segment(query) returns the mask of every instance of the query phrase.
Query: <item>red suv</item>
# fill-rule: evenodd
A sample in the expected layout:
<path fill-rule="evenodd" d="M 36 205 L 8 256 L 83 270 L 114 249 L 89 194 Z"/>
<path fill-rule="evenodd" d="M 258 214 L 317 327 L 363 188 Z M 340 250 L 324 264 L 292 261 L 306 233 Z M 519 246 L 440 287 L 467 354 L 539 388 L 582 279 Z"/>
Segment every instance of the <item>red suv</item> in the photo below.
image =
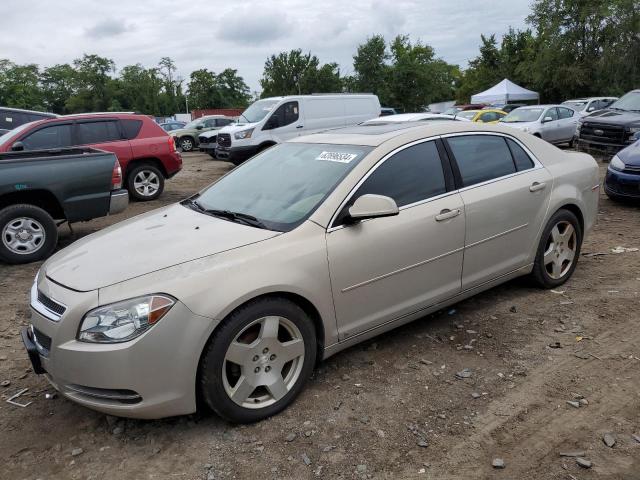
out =
<path fill-rule="evenodd" d="M 144 201 L 156 199 L 163 191 L 164 181 L 179 172 L 182 167 L 182 158 L 176 150 L 173 139 L 148 116 L 133 114 L 97 114 L 93 113 L 63 116 L 24 124 L 0 136 L 0 152 L 66 148 L 74 146 L 87 146 L 111 152 L 117 155 L 123 171 L 126 187 L 133 198 Z"/>

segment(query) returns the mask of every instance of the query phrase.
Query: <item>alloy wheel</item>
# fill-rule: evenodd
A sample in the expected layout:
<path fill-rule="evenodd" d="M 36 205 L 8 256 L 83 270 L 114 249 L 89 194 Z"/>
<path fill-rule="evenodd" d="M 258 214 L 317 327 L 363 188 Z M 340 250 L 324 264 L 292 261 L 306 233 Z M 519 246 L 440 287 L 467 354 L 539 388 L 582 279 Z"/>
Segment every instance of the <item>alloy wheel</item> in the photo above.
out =
<path fill-rule="evenodd" d="M 281 399 L 291 390 L 300 376 L 304 365 L 305 347 L 301 332 L 293 322 L 286 318 L 278 316 L 267 316 L 255 320 L 240 332 L 227 348 L 222 368 L 222 378 L 225 391 L 231 400 L 242 407 L 254 409 L 267 407 Z"/>
<path fill-rule="evenodd" d="M 577 235 L 573 226 L 567 221 L 560 221 L 551 230 L 548 237 L 544 253 L 544 267 L 547 273 L 552 279 L 557 280 L 563 277 L 571 268 L 575 260 L 577 245 Z"/>
<path fill-rule="evenodd" d="M 32 218 L 26 217 L 18 217 L 8 222 L 4 227 L 2 231 L 2 240 L 5 247 L 14 253 L 24 255 L 33 253 L 39 249 L 44 245 L 46 238 L 46 234 L 43 225 L 38 221 Z"/>
<path fill-rule="evenodd" d="M 193 142 L 188 138 L 184 138 L 180 141 L 180 145 L 183 151 L 191 151 L 193 148 Z"/>
<path fill-rule="evenodd" d="M 148 170 L 142 170 L 137 173 L 134 179 L 134 187 L 136 191 L 140 196 L 147 197 L 153 196 L 158 190 L 160 186 L 160 180 L 155 172 Z"/>

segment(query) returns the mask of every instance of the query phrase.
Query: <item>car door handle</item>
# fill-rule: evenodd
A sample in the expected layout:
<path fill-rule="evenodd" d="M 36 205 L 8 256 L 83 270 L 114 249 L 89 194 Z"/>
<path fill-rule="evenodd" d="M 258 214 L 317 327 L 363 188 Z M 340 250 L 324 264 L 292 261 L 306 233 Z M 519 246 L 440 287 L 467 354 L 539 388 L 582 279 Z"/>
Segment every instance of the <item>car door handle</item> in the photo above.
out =
<path fill-rule="evenodd" d="M 456 209 L 452 210 L 448 209 L 443 209 L 439 214 L 435 216 L 435 220 L 439 222 L 447 220 L 455 217 L 459 215 L 460 215 L 461 211 L 460 209 Z"/>
<path fill-rule="evenodd" d="M 297 129 L 299 129 L 303 128 L 303 125 L 300 125 L 296 126 Z"/>
<path fill-rule="evenodd" d="M 542 182 L 534 182 L 529 188 L 530 192 L 534 192 L 545 189 L 546 187 L 546 183 Z"/>

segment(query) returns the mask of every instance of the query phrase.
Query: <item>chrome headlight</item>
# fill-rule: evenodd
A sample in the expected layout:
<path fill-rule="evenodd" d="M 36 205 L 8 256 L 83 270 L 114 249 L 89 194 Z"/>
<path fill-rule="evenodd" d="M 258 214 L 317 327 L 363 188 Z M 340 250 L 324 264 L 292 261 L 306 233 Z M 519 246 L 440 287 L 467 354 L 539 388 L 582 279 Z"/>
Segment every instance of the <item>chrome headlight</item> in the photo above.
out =
<path fill-rule="evenodd" d="M 168 296 L 159 294 L 140 297 L 100 307 L 90 311 L 83 318 L 77 338 L 81 341 L 96 343 L 117 343 L 129 341 L 139 336 L 155 324 L 175 305 L 176 301 Z"/>
<path fill-rule="evenodd" d="M 255 128 L 251 128 L 234 133 L 234 139 L 239 140 L 251 138 L 251 136 Z"/>
<path fill-rule="evenodd" d="M 629 127 L 629 132 L 633 134 L 639 132 L 640 132 L 640 126 Z"/>
<path fill-rule="evenodd" d="M 616 155 L 614 155 L 610 162 L 609 166 L 613 169 L 619 171 L 621 171 L 625 169 L 625 165 L 620 158 Z"/>

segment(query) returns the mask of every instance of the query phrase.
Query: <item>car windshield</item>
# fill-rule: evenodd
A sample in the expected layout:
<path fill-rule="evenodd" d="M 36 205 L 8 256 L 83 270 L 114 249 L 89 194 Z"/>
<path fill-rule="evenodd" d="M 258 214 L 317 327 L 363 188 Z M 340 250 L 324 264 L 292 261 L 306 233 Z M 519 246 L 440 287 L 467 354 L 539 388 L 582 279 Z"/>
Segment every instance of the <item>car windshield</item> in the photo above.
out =
<path fill-rule="evenodd" d="M 181 128 L 186 129 L 196 129 L 198 125 L 200 125 L 202 124 L 204 120 L 201 118 L 199 118 L 188 123 L 183 127 Z"/>
<path fill-rule="evenodd" d="M 261 121 L 269 112 L 271 112 L 275 105 L 279 103 L 280 100 L 259 100 L 247 108 L 241 115 L 239 119 L 241 121 L 245 121 L 249 123 L 253 123 Z"/>
<path fill-rule="evenodd" d="M 443 112 L 443 114 L 448 115 L 455 115 L 462 109 L 455 107 L 451 107 Z"/>
<path fill-rule="evenodd" d="M 324 200 L 351 169 L 371 151 L 373 147 L 346 145 L 291 143 L 285 143 L 271 147 L 223 177 L 216 183 L 204 190 L 194 200 L 202 211 L 214 210 L 231 216 L 231 212 L 252 216 L 270 230 L 288 231 L 303 223 Z"/>
<path fill-rule="evenodd" d="M 576 111 L 583 111 L 586 106 L 588 102 L 586 101 L 566 101 L 562 103 Z"/>
<path fill-rule="evenodd" d="M 542 113 L 544 109 L 542 108 L 517 108 L 504 117 L 499 121 L 509 123 L 532 122 L 538 120 Z"/>
<path fill-rule="evenodd" d="M 636 92 L 630 92 L 626 94 L 618 100 L 613 103 L 609 108 L 630 111 L 640 111 L 640 91 Z"/>
<path fill-rule="evenodd" d="M 0 145 L 2 145 L 11 138 L 28 128 L 36 122 L 30 122 L 21 125 L 11 130 L 0 136 Z"/>
<path fill-rule="evenodd" d="M 468 111 L 463 111 L 456 114 L 457 117 L 461 117 L 467 119 L 472 120 L 477 113 L 477 111 L 467 110 Z"/>

